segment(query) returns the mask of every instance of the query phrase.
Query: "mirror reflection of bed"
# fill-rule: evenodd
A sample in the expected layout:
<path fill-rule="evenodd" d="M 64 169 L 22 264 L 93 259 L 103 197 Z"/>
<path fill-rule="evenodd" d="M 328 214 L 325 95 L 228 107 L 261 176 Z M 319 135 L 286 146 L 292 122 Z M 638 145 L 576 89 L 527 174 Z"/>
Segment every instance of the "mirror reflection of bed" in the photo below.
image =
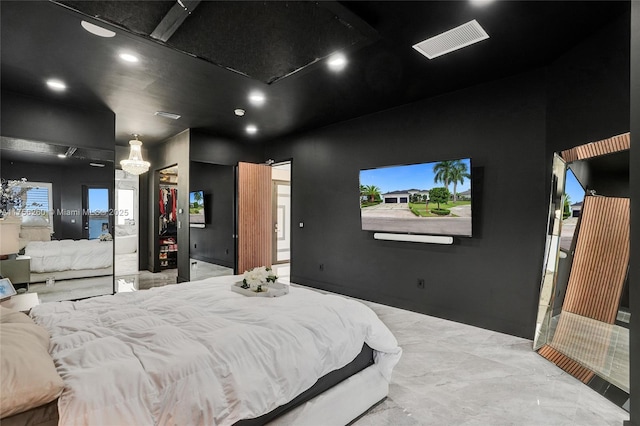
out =
<path fill-rule="evenodd" d="M 113 242 L 94 234 L 89 241 L 90 218 L 82 214 L 91 208 L 105 211 L 113 207 L 111 197 L 104 195 L 113 192 L 114 151 L 74 147 L 46 142 L 13 138 L 2 136 L 1 141 L 2 167 L 2 177 L 6 179 L 26 179 L 25 185 L 28 189 L 26 202 L 27 212 L 23 211 L 20 231 L 21 255 L 30 256 L 30 284 L 22 290 L 37 294 L 42 302 L 84 298 L 113 292 Z M 90 206 L 86 194 L 87 188 L 105 188 L 102 200 Z M 107 225 L 104 234 L 113 235 L 113 222 L 105 215 L 106 219 L 99 219 Z"/>

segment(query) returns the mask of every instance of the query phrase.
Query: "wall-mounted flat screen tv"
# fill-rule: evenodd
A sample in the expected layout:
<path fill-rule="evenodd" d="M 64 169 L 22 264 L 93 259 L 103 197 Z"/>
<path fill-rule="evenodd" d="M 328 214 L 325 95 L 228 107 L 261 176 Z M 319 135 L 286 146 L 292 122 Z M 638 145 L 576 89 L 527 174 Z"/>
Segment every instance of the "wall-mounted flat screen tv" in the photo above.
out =
<path fill-rule="evenodd" d="M 205 224 L 205 202 L 204 191 L 200 190 L 196 191 L 191 191 L 189 197 L 189 212 L 190 224 Z"/>
<path fill-rule="evenodd" d="M 472 236 L 471 158 L 463 158 L 455 160 L 438 161 L 426 163 L 390 166 L 361 170 L 359 176 L 360 184 L 361 230 L 394 233 L 457 236 Z"/>

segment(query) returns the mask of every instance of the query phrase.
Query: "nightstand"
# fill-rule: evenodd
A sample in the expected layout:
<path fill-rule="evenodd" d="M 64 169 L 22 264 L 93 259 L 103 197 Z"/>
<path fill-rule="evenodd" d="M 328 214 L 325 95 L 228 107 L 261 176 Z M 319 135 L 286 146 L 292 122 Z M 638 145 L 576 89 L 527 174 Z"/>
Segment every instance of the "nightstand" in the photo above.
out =
<path fill-rule="evenodd" d="M 39 299 L 37 293 L 25 293 L 12 296 L 10 299 L 0 302 L 1 306 L 26 313 L 30 311 L 32 307 L 39 305 Z"/>
<path fill-rule="evenodd" d="M 1 275 L 10 279 L 16 289 L 23 288 L 29 289 L 30 275 L 30 262 L 31 258 L 28 256 L 16 256 L 4 260 L 0 260 L 0 275 Z"/>

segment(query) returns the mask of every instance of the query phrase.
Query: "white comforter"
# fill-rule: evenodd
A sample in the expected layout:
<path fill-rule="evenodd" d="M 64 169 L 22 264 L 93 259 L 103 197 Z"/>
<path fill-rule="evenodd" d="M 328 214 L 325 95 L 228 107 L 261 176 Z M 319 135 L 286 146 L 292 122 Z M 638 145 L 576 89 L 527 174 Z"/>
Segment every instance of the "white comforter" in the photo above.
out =
<path fill-rule="evenodd" d="M 113 257 L 113 242 L 96 240 L 65 240 L 43 241 L 30 241 L 25 248 L 25 255 L 31 257 L 30 263 L 31 271 L 36 273 L 49 272 L 72 270 L 95 269 L 105 268 L 112 265 Z"/>
<path fill-rule="evenodd" d="M 46 303 L 33 308 L 30 315 L 52 335 L 50 350 L 58 370 L 65 383 L 65 389 L 58 402 L 61 425 L 228 425 L 242 419 L 260 416 L 289 401 L 315 383 L 318 378 L 349 363 L 360 351 L 364 342 L 374 349 L 374 359 L 387 381 L 402 352 L 395 338 L 373 311 L 361 303 L 341 297 L 293 287 L 288 295 L 276 298 L 246 297 L 230 290 L 230 286 L 239 277 L 217 277 L 200 281 L 73 302 Z"/>

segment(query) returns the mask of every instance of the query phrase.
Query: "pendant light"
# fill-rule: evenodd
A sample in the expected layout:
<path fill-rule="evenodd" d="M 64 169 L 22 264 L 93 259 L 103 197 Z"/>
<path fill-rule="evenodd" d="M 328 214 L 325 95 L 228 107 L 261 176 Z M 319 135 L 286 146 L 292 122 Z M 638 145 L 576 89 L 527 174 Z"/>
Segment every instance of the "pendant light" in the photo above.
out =
<path fill-rule="evenodd" d="M 141 150 L 142 142 L 138 140 L 138 135 L 134 134 L 135 139 L 129 141 L 130 147 L 130 151 L 129 158 L 120 162 L 122 169 L 127 172 L 135 175 L 139 175 L 148 171 L 150 166 L 149 162 L 143 160 Z"/>

